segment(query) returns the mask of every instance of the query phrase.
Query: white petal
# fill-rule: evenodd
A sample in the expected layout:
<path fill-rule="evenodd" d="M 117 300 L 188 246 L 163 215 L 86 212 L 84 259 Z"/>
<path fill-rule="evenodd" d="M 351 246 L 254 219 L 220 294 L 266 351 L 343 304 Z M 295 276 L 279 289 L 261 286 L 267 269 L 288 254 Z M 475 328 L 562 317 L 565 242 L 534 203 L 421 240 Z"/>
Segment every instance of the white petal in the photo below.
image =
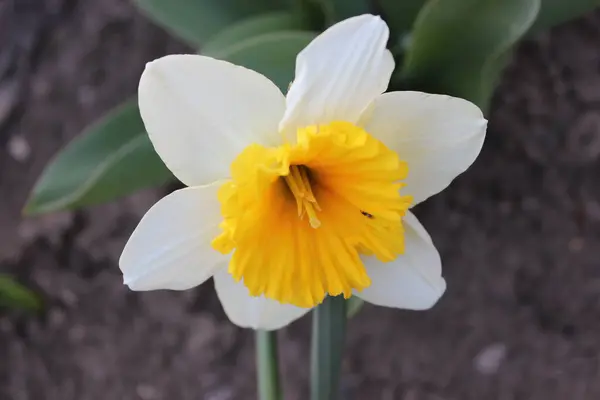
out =
<path fill-rule="evenodd" d="M 158 154 L 175 176 L 188 186 L 204 185 L 229 176 L 229 168 L 232 161 L 245 147 L 252 143 L 267 145 L 278 145 L 281 140 L 278 130 L 278 124 L 284 112 L 285 98 L 276 85 L 259 73 L 227 62 L 197 55 L 172 55 L 148 63 L 140 81 L 139 90 L 139 101 L 140 111 L 150 138 Z"/>
<path fill-rule="evenodd" d="M 287 304 L 280 303 L 274 300 L 268 299 L 263 296 L 257 297 L 250 296 L 248 290 L 241 281 L 237 283 L 225 268 L 221 268 L 214 274 L 215 289 L 227 316 L 233 323 L 241 327 L 254 329 L 273 330 L 279 329 L 287 325 L 306 314 L 311 309 L 301 308 Z"/>
<path fill-rule="evenodd" d="M 210 242 L 219 232 L 218 225 L 222 219 L 217 198 L 218 183 L 209 186 L 188 188 L 176 191 L 163 198 L 146 213 L 128 241 L 122 254 L 119 263 L 124 276 L 124 283 L 134 290 L 139 291 L 161 289 L 184 290 L 199 285 L 211 277 L 217 264 L 227 262 L 228 258 L 211 248 Z"/>
<path fill-rule="evenodd" d="M 446 188 L 454 178 L 463 172 L 474 162 L 480 151 L 484 141 L 487 123 L 480 109 L 474 104 L 462 99 L 441 95 L 435 95 L 418 92 L 392 92 L 381 95 L 369 109 L 365 129 L 392 149 L 397 152 L 401 159 L 408 162 L 408 177 L 404 182 L 408 185 L 402 189 L 402 194 L 413 195 L 415 205 Z"/>
<path fill-rule="evenodd" d="M 392 262 L 382 263 L 373 257 L 364 258 L 365 266 L 372 282 L 370 286 L 360 292 L 354 292 L 357 296 L 370 303 L 377 305 L 405 309 L 422 310 L 431 308 L 445 291 L 447 285 L 441 275 L 441 262 L 440 257 L 428 234 L 413 214 L 409 212 L 404 218 L 405 236 L 405 253 Z"/>
<path fill-rule="evenodd" d="M 294 135 L 296 128 L 318 124 L 324 124 L 338 120 L 356 123 L 362 112 L 375 98 L 386 90 L 394 67 L 394 61 L 391 54 L 386 48 L 389 32 L 387 25 L 378 17 L 370 15 L 362 15 L 345 20 L 332 26 L 312 41 L 298 56 L 296 62 L 295 80 L 291 86 L 286 99 L 287 106 L 285 115 L 280 125 L 281 130 Z"/>

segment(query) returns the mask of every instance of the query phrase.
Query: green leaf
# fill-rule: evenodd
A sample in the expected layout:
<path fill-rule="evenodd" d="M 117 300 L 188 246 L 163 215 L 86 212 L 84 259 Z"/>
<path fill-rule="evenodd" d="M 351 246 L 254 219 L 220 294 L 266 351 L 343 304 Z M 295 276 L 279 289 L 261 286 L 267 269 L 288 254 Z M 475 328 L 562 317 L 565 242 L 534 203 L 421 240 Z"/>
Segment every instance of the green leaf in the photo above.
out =
<path fill-rule="evenodd" d="M 113 111 L 85 131 L 65 147 L 45 169 L 35 186 L 29 201 L 24 210 L 26 214 L 35 214 L 75 208 L 99 203 L 132 193 L 143 188 L 157 186 L 166 182 L 173 178 L 156 153 L 146 133 L 139 112 L 136 100 L 131 100 Z"/>
<path fill-rule="evenodd" d="M 328 3 L 335 21 L 341 21 L 341 20 L 366 13 L 370 13 L 369 0 L 330 0 Z"/>
<path fill-rule="evenodd" d="M 361 310 L 364 305 L 364 301 L 360 298 L 355 296 L 351 296 L 347 301 L 347 308 L 346 306 L 347 314 L 347 318 L 350 318 L 349 319 L 353 317 Z"/>
<path fill-rule="evenodd" d="M 337 0 L 294 0 L 292 9 L 294 13 L 300 16 L 309 30 L 322 31 L 328 26 L 333 25 L 336 21 L 332 2 Z"/>
<path fill-rule="evenodd" d="M 565 22 L 590 12 L 595 8 L 600 6 L 600 0 L 541 0 L 541 8 L 537 19 L 531 28 L 530 33 L 534 34 Z"/>
<path fill-rule="evenodd" d="M 401 34 L 405 32 L 410 31 L 417 16 L 420 10 L 425 4 L 426 0 L 379 0 L 379 2 L 383 16 L 394 34 Z"/>
<path fill-rule="evenodd" d="M 11 277 L 4 274 L 0 274 L 0 306 L 13 309 L 19 309 L 31 312 L 37 312 L 41 310 L 42 306 L 42 302 L 39 296 L 27 288 L 17 282 Z"/>
<path fill-rule="evenodd" d="M 280 31 L 302 29 L 302 22 L 300 17 L 290 12 L 281 11 L 277 12 L 269 13 L 253 17 L 247 18 L 231 25 L 209 40 L 201 49 L 201 53 L 208 56 L 216 57 L 228 48 L 257 35 Z"/>
<path fill-rule="evenodd" d="M 213 57 L 220 58 L 256 71 L 268 77 L 285 93 L 294 76 L 296 55 L 317 35 L 313 32 L 299 31 L 282 31 L 263 34 L 246 39 L 212 54 Z"/>
<path fill-rule="evenodd" d="M 535 20 L 540 6 L 540 0 L 430 0 L 420 12 L 416 20 L 411 42 L 408 47 L 401 74 L 394 77 L 394 84 L 408 88 L 462 97 L 475 103 L 485 110 L 488 106 L 500 73 L 512 46 L 526 33 Z"/>
<path fill-rule="evenodd" d="M 137 6 L 154 21 L 172 33 L 185 40 L 191 45 L 198 48 L 209 38 L 227 26 L 246 17 L 270 11 L 282 9 L 286 2 L 279 0 L 134 0 Z"/>

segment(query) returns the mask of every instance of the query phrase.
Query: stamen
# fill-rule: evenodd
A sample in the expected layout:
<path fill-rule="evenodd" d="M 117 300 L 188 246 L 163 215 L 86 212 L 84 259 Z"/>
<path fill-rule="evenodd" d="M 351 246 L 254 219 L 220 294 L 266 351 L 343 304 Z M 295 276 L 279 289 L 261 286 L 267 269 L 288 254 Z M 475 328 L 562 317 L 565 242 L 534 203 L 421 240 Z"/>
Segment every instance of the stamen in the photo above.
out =
<path fill-rule="evenodd" d="M 309 222 L 312 228 L 316 229 L 316 228 L 320 227 L 321 223 L 319 219 L 317 218 L 315 210 L 312 203 L 305 201 L 304 203 L 304 207 L 308 216 L 309 216 Z"/>
<path fill-rule="evenodd" d="M 284 177 L 290 191 L 294 197 L 297 205 L 298 215 L 302 219 L 306 215 L 308 216 L 309 222 L 312 228 L 318 228 L 321 224 L 320 220 L 318 219 L 316 211 L 321 211 L 313 192 L 312 193 L 311 183 L 308 174 L 307 168 L 305 166 L 293 165 L 289 168 L 289 174 Z"/>

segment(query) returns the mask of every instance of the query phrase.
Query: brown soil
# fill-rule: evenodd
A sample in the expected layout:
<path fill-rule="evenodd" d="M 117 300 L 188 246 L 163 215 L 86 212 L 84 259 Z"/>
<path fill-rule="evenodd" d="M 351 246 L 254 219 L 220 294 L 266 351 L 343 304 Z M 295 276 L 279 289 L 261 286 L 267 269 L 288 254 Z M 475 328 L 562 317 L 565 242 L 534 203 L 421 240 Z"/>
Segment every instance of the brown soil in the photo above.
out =
<path fill-rule="evenodd" d="M 443 193 L 418 208 L 417 212 L 444 257 L 448 291 L 439 304 L 429 312 L 396 311 L 368 306 L 350 323 L 343 381 L 344 399 L 467 400 L 590 400 L 600 398 L 600 183 L 600 12 L 522 44 L 497 94 L 485 148 L 474 166 Z M 151 191 L 115 203 L 75 213 L 66 213 L 25 221 L 19 213 L 33 182 L 49 158 L 84 126 L 133 93 L 145 61 L 185 49 L 140 16 L 126 0 L 5 0 L 0 5 L 0 267 L 42 292 L 48 307 L 43 317 L 33 318 L 12 312 L 0 316 L 0 399 L 20 400 L 189 399 L 255 399 L 252 332 L 235 328 L 226 320 L 210 284 L 185 293 L 132 293 L 122 286 L 116 260 L 127 237 L 143 213 L 160 195 Z M 306 399 L 309 322 L 306 318 L 281 333 L 287 399 Z"/>

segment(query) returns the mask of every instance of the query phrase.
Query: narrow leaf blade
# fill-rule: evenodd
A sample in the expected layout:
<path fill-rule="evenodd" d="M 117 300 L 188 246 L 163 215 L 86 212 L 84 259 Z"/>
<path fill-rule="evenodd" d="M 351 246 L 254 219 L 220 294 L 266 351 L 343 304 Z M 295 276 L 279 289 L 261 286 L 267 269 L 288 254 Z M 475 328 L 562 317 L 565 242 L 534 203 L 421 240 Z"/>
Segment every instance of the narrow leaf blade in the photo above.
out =
<path fill-rule="evenodd" d="M 170 32 L 183 39 L 195 47 L 199 47 L 209 38 L 227 26 L 246 17 L 274 10 L 282 9 L 285 4 L 279 0 L 193 0 L 134 0 L 136 5 L 150 18 Z"/>
<path fill-rule="evenodd" d="M 408 88 L 447 94 L 468 99 L 483 108 L 487 108 L 497 79 L 502 69 L 493 64 L 502 63 L 512 47 L 528 30 L 534 22 L 540 8 L 540 0 L 432 0 L 419 12 L 400 77 L 401 84 Z"/>
<path fill-rule="evenodd" d="M 301 31 L 282 31 L 258 35 L 236 43 L 212 55 L 213 57 L 220 58 L 256 71 L 271 79 L 285 93 L 290 83 L 294 78 L 295 62 L 297 54 L 317 35 L 313 32 Z"/>
<path fill-rule="evenodd" d="M 330 0 L 329 3 L 330 3 L 331 11 L 336 21 L 340 21 L 344 19 L 370 12 L 369 0 Z"/>
<path fill-rule="evenodd" d="M 531 28 L 530 33 L 535 34 L 583 15 L 590 12 L 596 8 L 600 7 L 600 0 L 541 0 L 541 8 L 537 19 Z"/>
<path fill-rule="evenodd" d="M 281 11 L 279 12 L 273 12 L 247 18 L 231 25 L 210 39 L 201 49 L 201 53 L 208 56 L 217 57 L 227 49 L 240 43 L 252 37 L 273 32 L 293 30 L 298 30 L 302 28 L 302 22 L 300 17 L 290 12 Z"/>
<path fill-rule="evenodd" d="M 404 0 L 400 1 L 396 0 L 380 0 L 379 2 L 383 15 L 390 26 L 392 33 L 399 34 L 410 31 L 419 12 L 426 2 L 426 0 Z"/>
<path fill-rule="evenodd" d="M 36 214 L 81 207 L 100 203 L 129 194 L 141 189 L 161 185 L 173 178 L 156 153 L 145 131 L 136 100 L 130 100 L 90 127 L 65 147 L 48 165 L 35 185 L 24 211 L 28 214 Z"/>

